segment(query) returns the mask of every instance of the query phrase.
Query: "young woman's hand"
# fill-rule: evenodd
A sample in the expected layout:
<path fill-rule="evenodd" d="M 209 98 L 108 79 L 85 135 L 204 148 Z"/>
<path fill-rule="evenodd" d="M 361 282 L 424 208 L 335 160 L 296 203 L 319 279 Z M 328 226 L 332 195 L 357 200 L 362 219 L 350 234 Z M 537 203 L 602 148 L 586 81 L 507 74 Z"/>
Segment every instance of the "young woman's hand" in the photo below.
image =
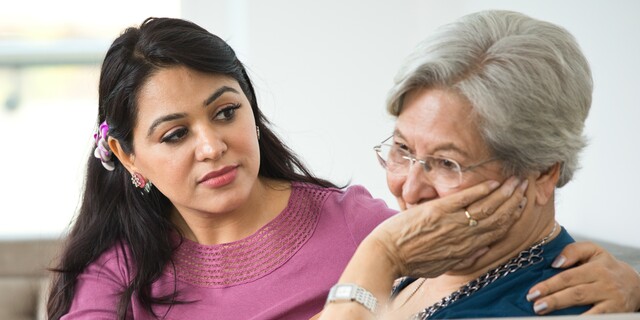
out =
<path fill-rule="evenodd" d="M 578 305 L 594 305 L 586 314 L 616 313 L 640 311 L 640 274 L 629 265 L 618 260 L 609 253 L 599 246 L 589 242 L 581 242 L 568 245 L 555 260 L 553 266 L 560 268 L 565 268 L 577 265 L 577 267 L 563 271 L 559 274 L 540 283 L 531 288 L 527 297 L 534 305 L 538 314 L 546 314 L 555 310 Z"/>

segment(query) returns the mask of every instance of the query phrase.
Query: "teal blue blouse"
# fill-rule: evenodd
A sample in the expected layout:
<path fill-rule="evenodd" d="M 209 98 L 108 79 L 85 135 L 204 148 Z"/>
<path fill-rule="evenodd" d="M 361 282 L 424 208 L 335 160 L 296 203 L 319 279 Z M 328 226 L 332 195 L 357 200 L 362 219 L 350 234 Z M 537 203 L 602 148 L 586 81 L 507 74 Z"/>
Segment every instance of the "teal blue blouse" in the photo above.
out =
<path fill-rule="evenodd" d="M 497 280 L 469 296 L 465 297 L 434 313 L 430 319 L 472 318 L 490 317 L 501 317 L 532 316 L 536 315 L 533 310 L 533 303 L 526 300 L 526 295 L 532 286 L 557 274 L 563 270 L 550 267 L 552 262 L 565 246 L 575 241 L 563 227 L 561 233 L 553 240 L 542 246 L 543 250 L 542 255 L 543 261 L 512 273 Z M 588 305 L 557 310 L 548 315 L 558 315 L 581 314 L 592 307 Z M 394 289 L 393 296 L 416 279 L 406 278 Z"/>

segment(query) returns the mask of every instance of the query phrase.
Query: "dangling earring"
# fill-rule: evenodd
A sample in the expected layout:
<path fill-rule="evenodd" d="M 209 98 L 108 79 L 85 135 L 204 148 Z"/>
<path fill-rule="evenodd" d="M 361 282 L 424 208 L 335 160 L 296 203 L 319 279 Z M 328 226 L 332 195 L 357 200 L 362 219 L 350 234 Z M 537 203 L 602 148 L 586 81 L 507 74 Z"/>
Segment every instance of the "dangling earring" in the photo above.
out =
<path fill-rule="evenodd" d="M 145 180 L 145 179 L 141 174 L 136 172 L 131 177 L 132 184 L 137 188 L 143 189 L 146 194 L 150 192 L 152 185 L 153 184 L 149 181 Z"/>
<path fill-rule="evenodd" d="M 259 141 L 260 139 L 260 130 L 258 126 L 256 126 L 257 138 Z"/>

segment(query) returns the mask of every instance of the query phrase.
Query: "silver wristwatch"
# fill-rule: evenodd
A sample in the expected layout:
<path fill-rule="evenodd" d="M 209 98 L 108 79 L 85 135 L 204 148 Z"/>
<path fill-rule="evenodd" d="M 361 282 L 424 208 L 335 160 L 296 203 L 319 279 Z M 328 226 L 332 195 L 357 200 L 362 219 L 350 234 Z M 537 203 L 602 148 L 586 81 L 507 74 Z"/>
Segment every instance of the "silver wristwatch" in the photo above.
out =
<path fill-rule="evenodd" d="M 361 287 L 355 284 L 348 283 L 346 284 L 337 284 L 333 286 L 330 290 L 326 303 L 345 301 L 354 301 L 359 303 L 374 314 L 377 306 L 377 300 L 372 293 Z"/>

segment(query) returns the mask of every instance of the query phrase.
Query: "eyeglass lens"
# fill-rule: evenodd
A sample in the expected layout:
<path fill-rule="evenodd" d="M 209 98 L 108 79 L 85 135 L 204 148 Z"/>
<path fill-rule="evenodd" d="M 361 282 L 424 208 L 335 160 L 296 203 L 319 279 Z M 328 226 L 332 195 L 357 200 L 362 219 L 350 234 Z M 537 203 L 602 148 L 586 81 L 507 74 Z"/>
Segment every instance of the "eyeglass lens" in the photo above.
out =
<path fill-rule="evenodd" d="M 460 185 L 462 178 L 461 166 L 455 161 L 450 159 L 432 156 L 427 156 L 422 159 L 417 159 L 407 151 L 399 148 L 395 145 L 382 144 L 376 148 L 379 162 L 392 174 L 402 176 L 407 175 L 410 169 L 412 164 L 418 164 L 422 166 L 424 172 L 431 182 L 436 185 L 449 188 L 454 188 Z"/>

